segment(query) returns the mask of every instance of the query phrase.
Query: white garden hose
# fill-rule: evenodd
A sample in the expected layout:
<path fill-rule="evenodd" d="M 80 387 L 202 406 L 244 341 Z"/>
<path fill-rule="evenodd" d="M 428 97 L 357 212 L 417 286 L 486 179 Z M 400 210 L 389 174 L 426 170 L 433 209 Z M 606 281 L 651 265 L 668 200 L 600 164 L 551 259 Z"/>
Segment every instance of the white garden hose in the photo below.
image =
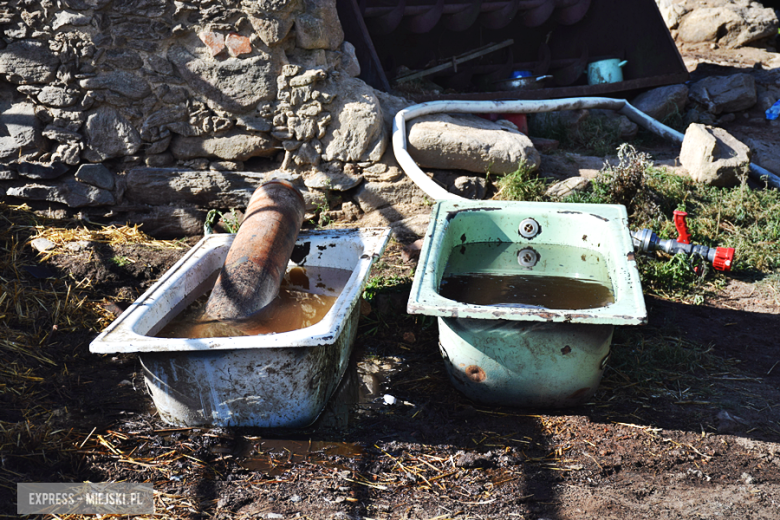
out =
<path fill-rule="evenodd" d="M 540 113 L 565 110 L 594 109 L 608 109 L 617 111 L 644 128 L 656 134 L 679 144 L 683 142 L 683 134 L 659 122 L 631 105 L 625 100 L 595 97 L 586 98 L 570 98 L 554 100 L 507 100 L 485 101 L 467 101 L 445 100 L 428 102 L 411 106 L 399 111 L 394 118 L 392 141 L 395 156 L 400 166 L 418 187 L 435 200 L 463 199 L 441 187 L 424 173 L 408 153 L 407 148 L 406 122 L 417 117 L 437 113 Z M 755 164 L 750 164 L 750 175 L 759 180 L 765 179 L 770 186 L 780 189 L 780 177 Z"/>

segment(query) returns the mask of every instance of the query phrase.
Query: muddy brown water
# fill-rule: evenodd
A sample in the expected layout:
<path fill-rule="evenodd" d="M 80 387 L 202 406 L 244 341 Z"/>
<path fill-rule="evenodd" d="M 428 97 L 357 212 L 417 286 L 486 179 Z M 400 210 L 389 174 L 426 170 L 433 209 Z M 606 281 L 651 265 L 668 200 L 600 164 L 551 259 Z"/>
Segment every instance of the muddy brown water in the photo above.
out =
<path fill-rule="evenodd" d="M 322 320 L 332 307 L 352 274 L 349 270 L 313 266 L 313 267 L 295 267 L 288 270 L 282 282 L 278 296 L 260 312 L 246 320 L 217 320 L 205 313 L 209 294 L 200 297 L 162 329 L 156 336 L 164 338 L 195 338 L 228 337 L 288 332 L 311 326 Z"/>
<path fill-rule="evenodd" d="M 334 457 L 341 457 L 360 458 L 364 452 L 364 448 L 358 444 L 346 442 L 336 442 L 309 440 L 273 439 L 266 439 L 243 437 L 238 447 L 239 464 L 246 469 L 254 471 L 260 471 L 271 476 L 278 476 L 289 470 L 293 465 L 305 462 L 331 468 L 341 469 L 342 465 L 333 462 Z"/>
<path fill-rule="evenodd" d="M 468 275 L 452 275 L 443 279 L 440 289 L 441 296 L 464 303 L 477 305 L 516 304 L 544 307 L 551 309 L 588 309 L 602 307 L 614 302 L 611 288 L 596 281 L 557 276 L 519 275 L 495 275 L 475 273 Z"/>
<path fill-rule="evenodd" d="M 449 255 L 439 290 L 441 297 L 468 304 L 535 306 L 553 309 L 588 309 L 601 307 L 615 302 L 605 260 L 598 252 L 588 249 L 550 244 L 529 246 L 524 244 L 484 242 L 461 244 L 453 248 Z"/>

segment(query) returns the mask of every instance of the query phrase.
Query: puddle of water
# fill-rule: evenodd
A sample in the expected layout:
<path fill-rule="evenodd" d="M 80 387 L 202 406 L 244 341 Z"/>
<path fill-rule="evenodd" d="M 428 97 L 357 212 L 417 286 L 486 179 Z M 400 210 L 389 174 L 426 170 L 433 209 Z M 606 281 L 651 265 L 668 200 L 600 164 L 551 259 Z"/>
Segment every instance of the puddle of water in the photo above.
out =
<path fill-rule="evenodd" d="M 249 470 L 262 472 L 270 476 L 280 476 L 295 465 L 305 462 L 342 470 L 350 470 L 336 461 L 335 457 L 361 458 L 364 453 L 363 447 L 355 443 L 314 440 L 264 439 L 253 437 L 238 437 L 235 448 L 219 444 L 210 448 L 212 452 L 219 455 L 234 454 L 238 464 Z M 346 430 L 352 421 L 356 420 L 360 413 L 386 408 L 383 397 L 388 390 L 388 382 L 393 372 L 401 368 L 403 361 L 396 357 L 364 358 L 363 353 L 355 351 L 340 384 L 315 424 L 310 427 L 315 431 L 330 430 Z"/>
<path fill-rule="evenodd" d="M 226 337 L 278 333 L 301 329 L 315 324 L 322 320 L 333 305 L 353 271 L 313 266 L 313 267 L 295 267 L 288 270 L 282 282 L 278 296 L 258 314 L 246 320 L 216 320 L 204 313 L 209 293 L 202 296 L 158 332 L 157 337 L 168 338 L 195 338 Z"/>
<path fill-rule="evenodd" d="M 362 353 L 355 350 L 342 380 L 317 421 L 309 428 L 315 431 L 344 431 L 363 413 L 387 408 L 383 398 L 388 389 L 387 385 L 392 373 L 401 367 L 402 359 L 391 357 L 364 359 Z M 331 468 L 348 470 L 333 460 L 334 456 L 354 458 L 362 456 L 364 452 L 361 446 L 353 443 L 316 440 L 264 439 L 252 437 L 237 437 L 235 447 L 218 444 L 211 447 L 212 453 L 219 455 L 234 454 L 239 465 L 249 470 L 262 472 L 272 476 L 279 476 L 297 464 L 305 462 Z"/>
<path fill-rule="evenodd" d="M 530 247 L 524 244 L 488 243 L 469 243 L 454 248 L 450 254 L 440 286 L 440 293 L 443 297 L 468 304 L 485 305 L 519 305 L 537 306 L 552 309 L 586 309 L 602 307 L 614 302 L 614 298 L 606 264 L 602 255 L 592 250 L 565 246 L 543 245 Z"/>
<path fill-rule="evenodd" d="M 382 358 L 371 358 L 363 360 L 357 363 L 357 374 L 360 380 L 360 385 L 359 406 L 363 408 L 370 408 L 375 409 L 385 406 L 383 396 L 387 393 L 389 380 L 393 373 L 399 370 L 402 366 L 402 360 L 394 357 L 386 357 Z"/>
<path fill-rule="evenodd" d="M 388 391 L 388 383 L 392 373 L 398 370 L 403 363 L 400 359 L 391 357 L 362 359 L 364 355 L 354 351 L 352 357 L 342 380 L 314 426 L 316 429 L 322 428 L 340 430 L 346 430 L 356 419 L 359 414 L 368 411 L 374 411 L 386 408 L 384 401 L 384 396 Z"/>
<path fill-rule="evenodd" d="M 279 476 L 294 465 L 305 462 L 331 468 L 348 469 L 339 465 L 331 459 L 335 456 L 358 458 L 365 452 L 362 447 L 354 443 L 321 441 L 310 441 L 283 439 L 254 439 L 243 437 L 239 444 L 238 452 L 239 464 L 243 467 L 252 471 L 264 472 L 270 476 Z"/>

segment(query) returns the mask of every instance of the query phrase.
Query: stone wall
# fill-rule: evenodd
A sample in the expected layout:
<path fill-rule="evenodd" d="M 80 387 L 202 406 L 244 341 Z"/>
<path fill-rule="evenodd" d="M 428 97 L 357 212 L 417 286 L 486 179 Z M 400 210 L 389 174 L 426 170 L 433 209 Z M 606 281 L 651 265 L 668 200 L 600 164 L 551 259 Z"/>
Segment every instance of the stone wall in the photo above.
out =
<path fill-rule="evenodd" d="M 243 207 L 259 182 L 281 176 L 298 183 L 311 209 L 338 207 L 339 189 L 354 190 L 363 180 L 363 172 L 381 159 L 389 144 L 389 120 L 381 106 L 403 107 L 403 101 L 378 93 L 355 77 L 361 72 L 351 43 L 345 42 L 333 0 L 0 0 L 0 191 L 9 202 L 24 202 L 58 216 L 80 212 L 92 218 L 144 223 L 144 231 L 160 235 L 200 232 L 207 209 Z"/>

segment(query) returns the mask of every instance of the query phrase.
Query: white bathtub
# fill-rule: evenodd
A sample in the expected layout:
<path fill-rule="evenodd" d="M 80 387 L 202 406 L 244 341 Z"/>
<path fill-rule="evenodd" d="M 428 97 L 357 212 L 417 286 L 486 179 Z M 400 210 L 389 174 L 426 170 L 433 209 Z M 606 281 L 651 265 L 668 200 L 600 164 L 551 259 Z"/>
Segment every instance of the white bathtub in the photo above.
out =
<path fill-rule="evenodd" d="M 306 232 L 299 235 L 290 265 L 329 267 L 354 271 L 332 308 L 320 322 L 300 330 L 266 335 L 195 339 L 170 339 L 153 336 L 196 299 L 211 289 L 235 235 L 221 234 L 206 236 L 89 345 L 92 353 L 139 353 L 146 384 L 161 418 L 169 424 L 180 426 L 212 425 L 220 426 L 303 427 L 315 421 L 336 388 L 346 368 L 356 333 L 360 310 L 359 301 L 372 264 L 383 253 L 390 231 L 384 227 Z"/>

